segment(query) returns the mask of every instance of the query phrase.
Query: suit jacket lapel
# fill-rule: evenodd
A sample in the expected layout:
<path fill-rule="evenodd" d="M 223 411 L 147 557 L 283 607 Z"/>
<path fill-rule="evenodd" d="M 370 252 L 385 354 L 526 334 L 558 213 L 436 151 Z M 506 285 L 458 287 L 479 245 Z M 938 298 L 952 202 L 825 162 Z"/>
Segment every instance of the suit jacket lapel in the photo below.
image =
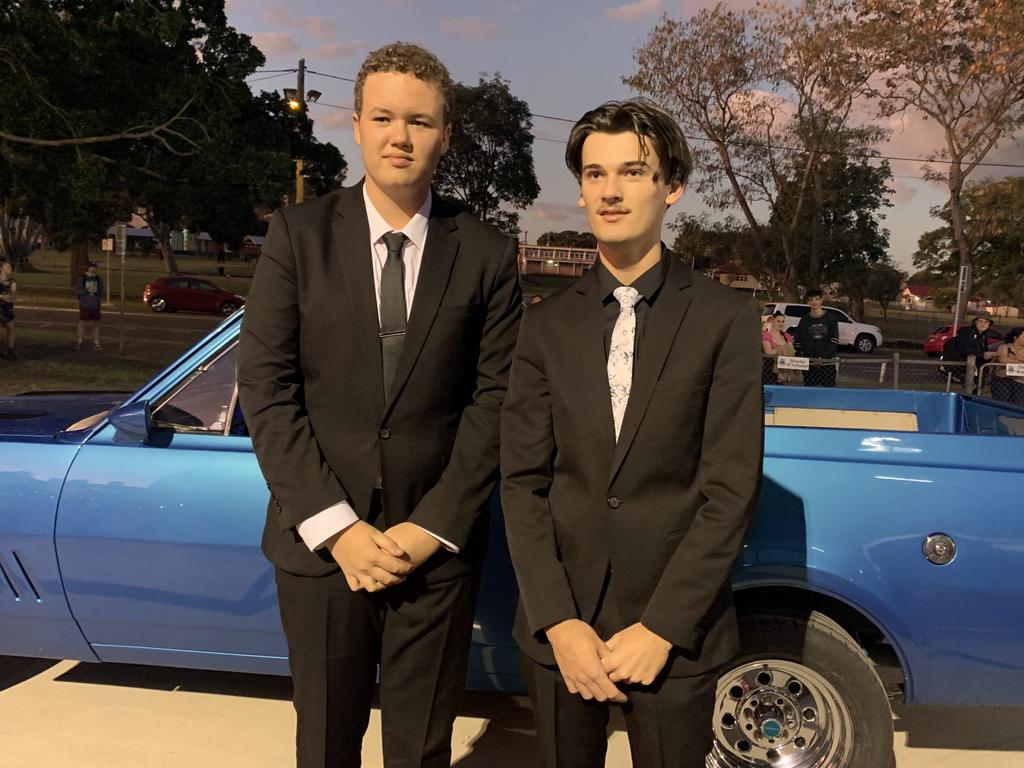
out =
<path fill-rule="evenodd" d="M 590 271 L 576 283 L 576 290 L 580 295 L 576 308 L 576 316 L 571 327 L 579 331 L 573 335 L 579 362 L 578 379 L 582 384 L 577 394 L 581 401 L 580 405 L 584 412 L 592 413 L 599 423 L 601 438 L 600 446 L 609 450 L 604 454 L 605 464 L 609 459 L 614 440 L 614 426 L 607 375 L 607 361 L 604 344 L 604 310 L 595 271 Z"/>
<path fill-rule="evenodd" d="M 451 233 L 456 229 L 455 221 L 450 215 L 443 201 L 435 194 L 426 240 L 402 352 L 391 387 L 389 400 L 385 405 L 382 421 L 387 418 L 402 390 L 424 345 L 445 292 L 459 247 L 459 239 Z"/>
<path fill-rule="evenodd" d="M 378 412 L 384 408 L 382 364 L 379 341 L 379 324 L 374 283 L 368 220 L 360 184 L 341 190 L 332 225 L 330 255 L 338 263 L 348 310 L 352 318 L 354 334 L 361 352 L 361 367 L 366 365 L 369 380 L 375 383 L 370 394 Z"/>
<path fill-rule="evenodd" d="M 646 319 L 641 354 L 639 355 L 628 402 L 613 456 L 609 484 L 613 481 L 626 456 L 639 428 L 666 360 L 691 301 L 685 290 L 692 282 L 690 271 L 669 251 L 670 267 L 660 293 L 651 307 Z"/>

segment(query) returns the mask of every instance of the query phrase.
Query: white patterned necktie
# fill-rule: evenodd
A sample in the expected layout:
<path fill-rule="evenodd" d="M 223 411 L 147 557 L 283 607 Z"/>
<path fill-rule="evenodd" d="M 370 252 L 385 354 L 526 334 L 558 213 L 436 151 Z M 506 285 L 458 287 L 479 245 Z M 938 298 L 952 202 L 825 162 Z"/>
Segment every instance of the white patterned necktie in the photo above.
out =
<path fill-rule="evenodd" d="M 615 436 L 617 442 L 628 401 L 632 382 L 636 326 L 635 306 L 641 297 L 636 289 L 626 286 L 620 286 L 613 291 L 614 295 L 619 304 L 620 310 L 613 329 L 607 365 L 607 372 L 612 408 Z"/>

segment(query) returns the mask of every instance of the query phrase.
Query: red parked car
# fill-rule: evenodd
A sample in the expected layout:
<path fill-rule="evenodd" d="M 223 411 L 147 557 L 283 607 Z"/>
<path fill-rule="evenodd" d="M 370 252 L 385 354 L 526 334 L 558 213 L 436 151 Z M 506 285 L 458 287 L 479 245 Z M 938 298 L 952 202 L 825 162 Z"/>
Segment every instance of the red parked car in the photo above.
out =
<path fill-rule="evenodd" d="M 142 300 L 157 312 L 174 311 L 178 310 L 219 313 L 225 315 L 230 315 L 245 303 L 243 298 L 235 294 L 224 290 L 205 280 L 193 277 L 178 275 L 158 278 L 146 286 Z"/>
<path fill-rule="evenodd" d="M 955 335 L 952 325 L 945 325 L 934 330 L 927 338 L 924 343 L 924 352 L 931 357 L 939 357 L 942 353 L 945 343 Z M 988 345 L 990 350 L 996 349 L 1001 341 L 997 338 L 989 338 Z M 969 324 L 965 323 L 961 328 Z"/>

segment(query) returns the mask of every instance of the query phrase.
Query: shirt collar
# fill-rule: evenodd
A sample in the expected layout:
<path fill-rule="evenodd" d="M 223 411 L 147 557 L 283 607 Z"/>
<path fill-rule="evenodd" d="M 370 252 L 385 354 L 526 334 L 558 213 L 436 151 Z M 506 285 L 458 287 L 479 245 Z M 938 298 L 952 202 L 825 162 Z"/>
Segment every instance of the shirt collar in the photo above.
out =
<path fill-rule="evenodd" d="M 429 220 L 432 204 L 432 191 L 428 189 L 428 193 L 421 207 L 401 230 L 420 252 L 423 251 L 428 231 Z M 377 243 L 383 235 L 395 230 L 387 223 L 375 207 L 368 194 L 364 183 L 362 192 L 368 219 L 371 245 Z"/>
<path fill-rule="evenodd" d="M 663 247 L 660 261 L 649 269 L 630 285 L 638 291 L 642 299 L 649 303 L 653 301 L 665 281 L 668 272 L 669 262 Z M 594 269 L 597 273 L 599 292 L 604 304 L 614 300 L 613 290 L 623 285 L 603 264 L 599 257 L 595 263 Z"/>

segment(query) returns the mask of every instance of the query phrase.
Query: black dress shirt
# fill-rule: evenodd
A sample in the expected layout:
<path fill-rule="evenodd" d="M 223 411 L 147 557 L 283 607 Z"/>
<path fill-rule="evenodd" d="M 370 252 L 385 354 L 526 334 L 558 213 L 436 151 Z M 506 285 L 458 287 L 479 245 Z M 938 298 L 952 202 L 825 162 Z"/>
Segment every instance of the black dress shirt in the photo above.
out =
<path fill-rule="evenodd" d="M 635 306 L 636 322 L 636 329 L 634 347 L 634 371 L 640 355 L 646 317 L 664 283 L 668 270 L 669 262 L 663 251 L 661 260 L 641 275 L 630 285 L 640 293 L 640 299 Z M 598 258 L 593 268 L 596 272 L 600 293 L 604 307 L 604 343 L 606 360 L 609 354 L 612 335 L 615 324 L 620 313 L 620 306 L 614 295 L 614 290 L 623 285 L 603 264 Z"/>

